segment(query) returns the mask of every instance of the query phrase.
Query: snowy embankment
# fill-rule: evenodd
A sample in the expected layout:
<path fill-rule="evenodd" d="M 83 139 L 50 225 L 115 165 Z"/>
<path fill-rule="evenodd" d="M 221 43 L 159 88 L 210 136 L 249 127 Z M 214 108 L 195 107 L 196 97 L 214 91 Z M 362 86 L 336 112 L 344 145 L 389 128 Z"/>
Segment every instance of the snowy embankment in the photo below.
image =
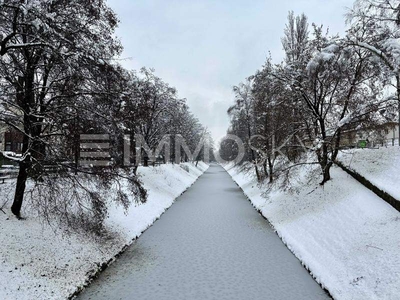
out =
<path fill-rule="evenodd" d="M 335 299 L 398 299 L 400 292 L 400 213 L 337 167 L 332 169 L 332 179 L 322 187 L 318 184 L 320 177 L 318 168 L 314 165 L 304 165 L 291 172 L 291 189 L 284 189 L 279 184 L 271 186 L 259 186 L 253 176 L 245 174 L 238 168 L 228 164 L 225 168 L 255 206 L 271 223 L 282 240 L 312 274 L 316 281 L 326 288 Z"/>
<path fill-rule="evenodd" d="M 338 160 L 343 163 L 343 165 L 350 169 L 355 171 L 364 177 L 380 189 L 386 192 L 398 200 L 400 200 L 400 147 L 396 146 L 391 146 L 386 148 L 384 147 L 377 149 L 353 149 L 341 151 L 338 156 Z"/>
<path fill-rule="evenodd" d="M 23 221 L 18 221 L 12 216 L 8 205 L 5 210 L 6 214 L 0 213 L 0 299 L 65 299 L 85 284 L 89 277 L 98 271 L 101 265 L 109 261 L 136 238 L 156 220 L 174 201 L 180 195 L 195 182 L 198 178 L 209 166 L 200 162 L 196 168 L 194 164 L 188 163 L 180 165 L 162 165 L 158 167 L 138 168 L 141 179 L 149 195 L 146 203 L 138 206 L 132 205 L 125 214 L 122 207 L 110 207 L 109 217 L 106 222 L 107 227 L 112 234 L 112 238 L 107 240 L 75 234 L 66 235 L 62 229 L 56 229 L 52 228 L 30 215 L 29 211 L 25 210 L 23 215 L 28 218 Z M 12 183 L 0 184 L 0 206 L 6 198 L 10 196 L 13 187 Z"/>

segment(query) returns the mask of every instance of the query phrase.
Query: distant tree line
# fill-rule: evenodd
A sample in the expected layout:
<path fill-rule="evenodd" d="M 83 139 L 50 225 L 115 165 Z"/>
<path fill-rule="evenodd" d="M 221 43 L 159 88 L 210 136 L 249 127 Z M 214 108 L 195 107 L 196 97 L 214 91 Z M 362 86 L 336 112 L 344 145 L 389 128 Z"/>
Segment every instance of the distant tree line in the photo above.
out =
<path fill-rule="evenodd" d="M 285 60 L 278 64 L 273 64 L 270 56 L 265 63 L 255 74 L 250 76 L 242 83 L 234 87 L 235 101 L 228 111 L 231 122 L 228 133 L 239 136 L 244 142 L 245 154 L 243 161 L 251 162 L 258 180 L 268 179 L 271 183 L 279 173 L 275 168 L 277 160 L 293 166 L 305 163 L 315 163 L 320 165 L 322 177 L 321 185 L 331 179 L 330 170 L 337 156 L 344 130 L 366 128 L 397 118 L 400 105 L 400 8 L 398 1 L 382 0 L 358 0 L 348 14 L 349 27 L 344 37 L 333 36 L 321 25 L 312 24 L 310 28 L 307 17 L 303 14 L 296 16 L 290 11 L 282 40 Z M 227 139 L 222 141 L 219 149 L 221 157 L 228 161 L 234 159 L 238 153 L 238 146 L 233 140 Z M 306 157 L 305 153 L 311 153 L 315 159 L 311 162 Z"/>
<path fill-rule="evenodd" d="M 164 135 L 181 134 L 187 143 L 192 152 L 203 138 L 211 139 L 209 133 L 190 112 L 185 100 L 178 97 L 177 91 L 155 75 L 154 71 L 146 68 L 136 71 L 126 70 L 117 62 L 122 50 L 121 43 L 113 35 L 119 19 L 103 0 L 84 0 L 78 1 L 56 0 L 0 0 L 0 121 L 23 134 L 22 157 L 18 158 L 19 170 L 12 210 L 17 217 L 21 217 L 21 209 L 28 184 L 32 201 L 47 220 L 54 215 L 70 226 L 79 228 L 85 226 L 98 232 L 107 214 L 107 202 L 113 201 L 127 208 L 132 202 L 143 203 L 146 199 L 146 192 L 136 174 L 137 166 L 123 166 L 124 136 L 130 135 L 133 160 L 135 151 L 135 134 L 141 134 L 151 150 L 155 150 Z M 81 134 L 109 134 L 110 163 L 108 167 L 82 166 L 78 163 L 79 158 Z M 106 194 L 99 191 L 111 189 L 115 192 Z M 125 180 L 129 188 L 120 183 Z M 171 151 L 176 151 L 172 144 Z"/>

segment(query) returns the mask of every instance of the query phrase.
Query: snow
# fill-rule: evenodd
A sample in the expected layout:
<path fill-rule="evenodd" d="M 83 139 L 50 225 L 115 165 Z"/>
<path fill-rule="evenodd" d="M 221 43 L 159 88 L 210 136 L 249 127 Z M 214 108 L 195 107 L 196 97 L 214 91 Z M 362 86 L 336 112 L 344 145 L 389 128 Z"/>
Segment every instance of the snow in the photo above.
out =
<path fill-rule="evenodd" d="M 372 52 L 373 52 L 378 55 L 383 55 L 382 51 L 379 50 L 375 47 L 367 43 L 355 41 L 354 43 L 359 46 L 369 50 Z"/>
<path fill-rule="evenodd" d="M 108 268 L 86 289 L 79 295 L 78 299 L 161 299 L 165 300 L 244 299 L 293 299 L 304 300 L 329 298 L 285 246 L 271 228 L 267 221 L 255 211 L 242 192 L 220 165 L 213 164 L 197 182 L 184 194 L 176 202 L 165 214 L 112 265 Z"/>
<path fill-rule="evenodd" d="M 334 299 L 398 299 L 400 292 L 400 254 L 398 250 L 400 243 L 400 213 L 337 167 L 332 167 L 332 180 L 326 183 L 323 187 L 319 186 L 320 172 L 317 165 L 303 165 L 293 170 L 290 179 L 290 188 L 282 189 L 280 180 L 274 185 L 258 185 L 254 176 L 244 174 L 238 167 L 224 166 L 236 182 L 242 188 L 253 204 L 271 223 L 282 240 L 310 271 L 315 279 L 328 290 Z M 397 176 L 395 172 L 390 174 Z"/>
<path fill-rule="evenodd" d="M 345 166 L 355 171 L 364 177 L 376 186 L 400 201 L 400 188 L 399 184 L 400 180 L 400 149 L 396 146 L 392 146 L 390 147 L 384 147 L 377 149 L 356 149 L 344 150 L 339 153 L 338 158 Z"/>
<path fill-rule="evenodd" d="M 334 127 L 334 131 L 338 130 L 338 129 L 343 127 L 353 121 L 356 117 L 361 115 L 365 113 L 368 106 L 369 105 L 363 104 L 364 105 L 360 105 L 357 109 L 352 112 L 349 113 L 341 119 L 339 121 L 336 127 L 335 129 Z M 386 100 L 387 99 L 383 100 L 386 101 Z"/>
<path fill-rule="evenodd" d="M 400 64 L 400 39 L 398 38 L 389 38 L 383 43 L 383 47 L 390 53 L 394 61 L 397 66 Z"/>
<path fill-rule="evenodd" d="M 47 226 L 34 217 L 35 213 L 25 209 L 23 215 L 27 216 L 27 220 L 19 221 L 12 216 L 9 208 L 14 187 L 11 181 L 0 185 L 0 208 L 6 200 L 5 213 L 0 212 L 0 299 L 64 299 L 84 284 L 90 275 L 98 270 L 99 266 L 113 258 L 125 245 L 129 244 L 153 223 L 174 201 L 177 197 L 196 181 L 199 176 L 209 167 L 200 161 L 197 168 L 192 162 L 179 165 L 163 165 L 156 167 L 140 167 L 138 171 L 149 194 L 146 204 L 131 207 L 125 215 L 122 207 L 110 207 L 110 215 L 106 222 L 110 234 L 110 239 L 102 240 L 78 234 L 66 235 L 64 230 Z"/>
<path fill-rule="evenodd" d="M 367 43 L 362 42 L 354 41 L 354 44 L 366 49 L 370 51 L 380 58 L 383 59 L 384 63 L 389 66 L 389 68 L 393 69 L 394 73 L 396 72 L 398 68 L 396 67 L 398 66 L 394 65 L 384 52 L 371 45 Z"/>
<path fill-rule="evenodd" d="M 307 65 L 306 69 L 308 74 L 310 74 L 315 71 L 315 70 L 318 66 L 318 61 L 314 58 L 310 60 Z"/>
<path fill-rule="evenodd" d="M 335 51 L 336 53 L 339 49 L 337 45 L 332 44 L 327 47 L 322 49 L 322 51 L 316 51 L 311 59 L 308 63 L 306 69 L 308 74 L 315 72 L 315 69 L 320 65 L 330 61 L 335 57 Z"/>
<path fill-rule="evenodd" d="M 344 126 L 352 121 L 354 117 L 353 113 L 352 113 L 348 114 L 349 115 L 343 117 L 338 123 L 337 128 L 340 128 Z"/>
<path fill-rule="evenodd" d="M 320 55 L 320 56 L 323 62 L 324 61 L 329 61 L 335 56 L 334 53 L 325 52 L 321 52 Z"/>
<path fill-rule="evenodd" d="M 321 50 L 324 52 L 327 52 L 334 53 L 338 51 L 339 50 L 339 46 L 335 44 L 332 44 L 328 46 Z"/>
<path fill-rule="evenodd" d="M 126 236 L 127 243 L 131 239 L 140 235 L 142 231 L 154 222 L 165 210 L 165 208 L 170 206 L 174 200 L 194 182 L 207 168 L 204 163 L 200 162 L 197 169 L 193 164 L 171 165 L 161 165 L 155 168 L 141 168 L 139 173 L 146 189 L 151 192 L 146 204 L 135 207 L 131 207 L 126 217 L 121 207 L 113 207 L 110 213 L 113 217 L 109 219 L 110 227 L 118 227 Z M 143 216 L 147 216 L 146 220 Z"/>

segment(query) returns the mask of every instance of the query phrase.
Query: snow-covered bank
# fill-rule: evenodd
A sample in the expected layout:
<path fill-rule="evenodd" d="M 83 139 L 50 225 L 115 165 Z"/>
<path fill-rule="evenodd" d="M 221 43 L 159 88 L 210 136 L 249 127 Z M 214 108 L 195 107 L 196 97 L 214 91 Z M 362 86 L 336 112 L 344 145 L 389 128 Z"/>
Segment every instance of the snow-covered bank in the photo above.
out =
<path fill-rule="evenodd" d="M 400 213 L 338 168 L 332 168 L 332 179 L 323 187 L 319 186 L 319 171 L 316 166 L 308 165 L 297 168 L 291 176 L 291 189 L 285 190 L 276 185 L 269 189 L 267 185 L 259 186 L 252 175 L 243 174 L 238 167 L 224 166 L 253 204 L 271 223 L 283 241 L 288 247 L 311 272 L 317 282 L 327 289 L 335 299 L 398 299 L 400 292 L 400 254 L 398 250 L 400 245 Z"/>
<path fill-rule="evenodd" d="M 65 299 L 75 291 L 77 287 L 82 286 L 90 275 L 98 270 L 100 265 L 110 260 L 127 244 L 140 235 L 147 228 L 173 203 L 176 198 L 195 182 L 198 177 L 209 167 L 205 164 L 200 162 L 196 168 L 194 164 L 188 163 L 181 165 L 162 165 L 158 167 L 139 168 L 139 173 L 149 196 L 146 204 L 131 207 L 125 215 L 122 207 L 110 207 L 110 215 L 106 222 L 107 226 L 113 234 L 113 238 L 109 240 L 98 240 L 75 234 L 66 236 L 61 229 L 55 230 L 41 223 L 38 219 L 29 216 L 29 212 L 25 211 L 26 221 L 18 221 L 12 216 L 7 205 L 5 210 L 7 214 L 0 213 L 0 299 Z M 0 206 L 6 198 L 10 196 L 13 187 L 10 183 L 0 184 Z"/>
<path fill-rule="evenodd" d="M 344 150 L 339 153 L 338 160 L 344 164 L 347 167 L 355 171 L 364 177 L 380 189 L 386 192 L 400 201 L 400 148 L 397 146 L 386 147 L 388 148 L 383 147 L 379 149 L 356 149 Z"/>

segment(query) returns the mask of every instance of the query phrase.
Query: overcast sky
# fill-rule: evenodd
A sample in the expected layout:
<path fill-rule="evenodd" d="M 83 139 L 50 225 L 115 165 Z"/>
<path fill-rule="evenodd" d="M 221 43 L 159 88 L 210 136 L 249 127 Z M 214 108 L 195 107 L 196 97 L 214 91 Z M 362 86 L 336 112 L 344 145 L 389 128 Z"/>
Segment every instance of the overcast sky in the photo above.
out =
<path fill-rule="evenodd" d="M 198 117 L 202 124 L 208 127 L 217 142 L 226 132 L 229 122 L 226 112 L 233 100 L 232 87 L 261 68 L 270 50 L 274 62 L 278 63 L 283 57 L 281 41 L 289 9 L 298 14 L 304 13 L 309 17 L 309 22 L 329 26 L 331 33 L 344 33 L 346 7 L 352 7 L 353 0 L 203 0 L 108 0 L 109 4 L 119 16 L 120 22 L 117 33 L 124 47 L 123 58 L 130 58 L 122 62 L 125 67 L 131 69 L 138 69 L 143 66 L 155 68 L 157 75 L 177 89 L 181 98 L 186 98 L 193 113 Z"/>

